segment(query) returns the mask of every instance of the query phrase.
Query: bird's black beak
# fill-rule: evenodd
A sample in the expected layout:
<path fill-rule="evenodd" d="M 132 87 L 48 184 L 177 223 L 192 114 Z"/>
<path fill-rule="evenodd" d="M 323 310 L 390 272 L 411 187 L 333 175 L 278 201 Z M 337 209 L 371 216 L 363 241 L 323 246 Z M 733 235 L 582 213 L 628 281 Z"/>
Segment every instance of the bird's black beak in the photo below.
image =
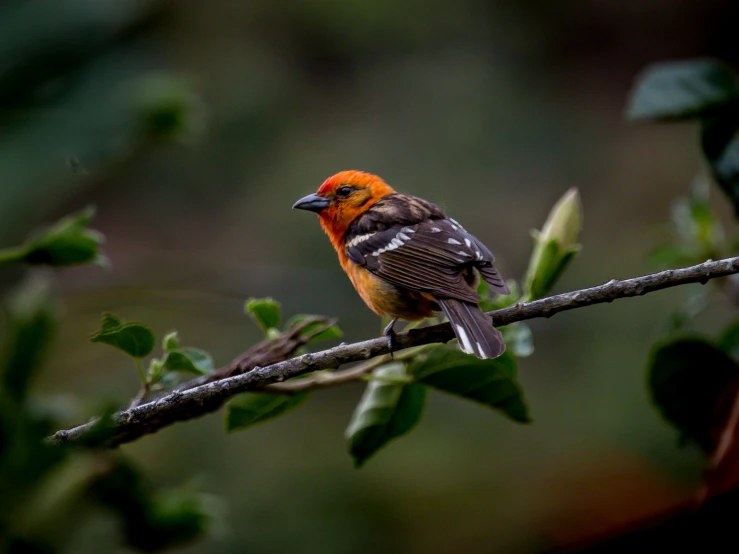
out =
<path fill-rule="evenodd" d="M 299 200 L 293 205 L 293 209 L 299 209 L 311 211 L 318 213 L 329 206 L 330 200 L 316 194 L 311 194 Z"/>

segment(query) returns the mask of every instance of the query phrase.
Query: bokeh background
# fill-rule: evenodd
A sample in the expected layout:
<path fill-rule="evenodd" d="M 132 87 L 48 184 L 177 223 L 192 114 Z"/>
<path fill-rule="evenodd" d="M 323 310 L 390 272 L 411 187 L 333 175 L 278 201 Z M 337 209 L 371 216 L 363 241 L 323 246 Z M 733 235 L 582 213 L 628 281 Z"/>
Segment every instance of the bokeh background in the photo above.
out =
<path fill-rule="evenodd" d="M 557 287 L 563 291 L 652 271 L 647 254 L 668 238 L 669 205 L 703 168 L 693 125 L 637 126 L 626 121 L 622 112 L 635 75 L 650 62 L 710 55 L 736 65 L 738 4 L 727 0 L 549 1 L 230 0 L 5 0 L 0 6 L 0 246 L 11 246 L 41 223 L 92 203 L 99 207 L 95 227 L 105 232 L 112 267 L 65 270 L 59 277 L 66 318 L 52 358 L 38 386 L 39 393 L 71 406 L 70 424 L 88 416 L 105 399 L 125 400 L 137 392 L 137 374 L 129 359 L 109 348 L 87 342 L 104 310 L 149 323 L 161 334 L 176 327 L 185 343 L 205 348 L 223 365 L 261 337 L 243 312 L 243 299 L 270 295 L 283 303 L 284 312 L 336 314 L 349 342 L 377 335 L 381 324 L 351 289 L 313 215 L 290 211 L 291 204 L 338 170 L 357 168 L 380 174 L 395 188 L 435 201 L 491 247 L 505 277 L 521 278 L 531 251 L 530 229 L 541 226 L 552 203 L 571 186 L 580 188 L 584 207 L 583 250 Z M 298 412 L 244 432 L 226 436 L 220 413 L 175 426 L 121 448 L 163 485 L 193 480 L 218 499 L 225 514 L 217 533 L 181 552 L 337 553 L 538 552 L 576 542 L 667 508 L 694 492 L 702 467 L 697 451 L 677 449 L 676 435 L 651 407 L 644 383 L 648 351 L 685 291 L 674 290 L 563 314 L 532 323 L 537 351 L 520 365 L 520 376 L 536 422 L 521 427 L 478 405 L 433 393 L 420 426 L 356 471 L 344 447 L 343 432 L 362 388 L 358 385 L 323 391 Z M 115 520 L 97 514 L 75 533 L 72 552 L 121 552 Z M 148 107 L 162 101 L 186 108 L 182 141 L 156 140 L 160 122 L 147 119 Z M 701 321 L 710 332 L 726 314 L 719 311 Z M 19 275 L 5 272 L 0 285 L 7 289 Z M 717 194 L 716 208 L 729 213 Z"/>

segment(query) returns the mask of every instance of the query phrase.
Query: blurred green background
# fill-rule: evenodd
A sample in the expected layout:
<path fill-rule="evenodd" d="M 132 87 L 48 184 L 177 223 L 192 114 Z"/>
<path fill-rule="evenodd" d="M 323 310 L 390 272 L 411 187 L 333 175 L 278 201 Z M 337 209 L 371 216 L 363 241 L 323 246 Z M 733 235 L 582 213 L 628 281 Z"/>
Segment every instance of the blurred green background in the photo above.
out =
<path fill-rule="evenodd" d="M 378 335 L 381 324 L 354 292 L 313 216 L 291 211 L 291 204 L 338 170 L 361 169 L 382 175 L 396 189 L 435 201 L 491 248 L 505 277 L 521 278 L 531 251 L 530 228 L 540 227 L 553 202 L 572 185 L 580 188 L 584 206 L 583 250 L 558 286 L 562 292 L 651 271 L 647 254 L 665 239 L 670 202 L 685 192 L 702 165 L 694 126 L 636 126 L 625 121 L 622 109 L 635 74 L 651 61 L 711 55 L 735 65 L 739 58 L 735 27 L 739 4 L 727 1 L 560 2 L 406 1 L 5 0 L 0 6 L 0 246 L 11 246 L 38 225 L 92 202 L 99 207 L 95 227 L 105 232 L 112 269 L 78 268 L 59 273 L 66 319 L 37 391 L 52 402 L 70 406 L 70 425 L 88 417 L 104 397 L 124 400 L 136 394 L 138 377 L 129 360 L 112 349 L 87 342 L 103 310 L 152 324 L 159 335 L 176 327 L 185 343 L 208 349 L 222 366 L 261 337 L 242 312 L 245 297 L 274 296 L 285 311 L 337 315 L 348 342 Z M 216 534 L 180 552 L 534 552 L 564 544 L 666 508 L 692 491 L 700 476 L 699 453 L 676 448 L 676 436 L 650 405 L 644 383 L 649 348 L 685 291 L 674 290 L 532 322 L 537 352 L 521 363 L 520 374 L 536 422 L 519 426 L 482 407 L 432 392 L 421 426 L 355 471 L 345 450 L 343 432 L 362 388 L 358 385 L 323 391 L 298 412 L 254 429 L 226 436 L 220 414 L 176 426 L 121 448 L 164 485 L 193 479 L 222 500 L 226 516 Z M 122 552 L 115 522 L 97 515 L 76 532 L 71 552 Z M 719 308 L 701 319 L 710 332 L 731 315 Z M 152 105 L 186 109 L 185 119 L 151 111 Z M 160 129 L 181 129 L 184 140 L 167 142 Z M 4 271 L 0 285 L 5 290 L 19 275 Z M 722 198 L 715 196 L 718 210 L 730 214 Z"/>

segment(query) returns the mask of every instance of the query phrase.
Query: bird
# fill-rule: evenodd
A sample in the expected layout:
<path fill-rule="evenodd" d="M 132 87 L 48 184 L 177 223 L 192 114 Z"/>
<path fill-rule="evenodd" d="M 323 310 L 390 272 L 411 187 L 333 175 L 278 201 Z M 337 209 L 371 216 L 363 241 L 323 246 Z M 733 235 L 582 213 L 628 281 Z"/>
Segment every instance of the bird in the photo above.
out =
<path fill-rule="evenodd" d="M 391 353 L 395 344 L 394 326 L 397 320 L 414 321 L 444 313 L 450 322 L 461 350 L 482 359 L 496 358 L 505 352 L 503 337 L 479 306 L 482 297 L 476 292 L 480 277 L 486 281 L 491 292 L 504 295 L 509 294 L 509 289 L 494 264 L 495 259 L 489 250 L 460 224 L 448 216 L 436 205 L 419 197 L 398 193 L 379 176 L 358 170 L 340 171 L 325 180 L 315 192 L 296 201 L 292 208 L 314 212 L 338 255 L 340 265 L 367 306 L 379 316 L 391 319 L 384 331 Z"/>

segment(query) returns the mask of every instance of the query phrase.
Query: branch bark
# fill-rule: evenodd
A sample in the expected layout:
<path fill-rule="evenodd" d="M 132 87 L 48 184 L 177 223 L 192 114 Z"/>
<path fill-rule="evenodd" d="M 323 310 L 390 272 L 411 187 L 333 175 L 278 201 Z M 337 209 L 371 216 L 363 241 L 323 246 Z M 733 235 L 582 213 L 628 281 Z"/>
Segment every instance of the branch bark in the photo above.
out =
<path fill-rule="evenodd" d="M 286 393 L 334 385 L 356 380 L 382 362 L 373 358 L 390 354 L 386 338 L 382 337 L 351 344 L 343 344 L 317 353 L 307 354 L 262 367 L 255 367 L 248 372 L 207 383 L 185 390 L 178 390 L 153 401 L 113 414 L 105 433 L 101 433 L 98 419 L 67 430 L 60 430 L 50 437 L 50 442 L 57 444 L 84 444 L 111 447 L 130 442 L 174 423 L 199 417 L 217 410 L 229 398 L 242 392 L 270 389 Z M 552 316 L 557 313 L 629 297 L 639 296 L 663 289 L 693 283 L 704 284 L 712 279 L 739 273 L 739 256 L 717 261 L 710 261 L 694 266 L 623 280 L 612 280 L 602 285 L 519 304 L 489 313 L 498 327 L 525 320 Z M 449 341 L 455 337 L 448 323 L 403 332 L 396 336 L 396 350 Z M 364 364 L 325 376 L 314 376 L 303 382 L 281 383 L 286 380 L 319 370 L 335 369 L 342 365 L 365 360 L 370 360 Z"/>

